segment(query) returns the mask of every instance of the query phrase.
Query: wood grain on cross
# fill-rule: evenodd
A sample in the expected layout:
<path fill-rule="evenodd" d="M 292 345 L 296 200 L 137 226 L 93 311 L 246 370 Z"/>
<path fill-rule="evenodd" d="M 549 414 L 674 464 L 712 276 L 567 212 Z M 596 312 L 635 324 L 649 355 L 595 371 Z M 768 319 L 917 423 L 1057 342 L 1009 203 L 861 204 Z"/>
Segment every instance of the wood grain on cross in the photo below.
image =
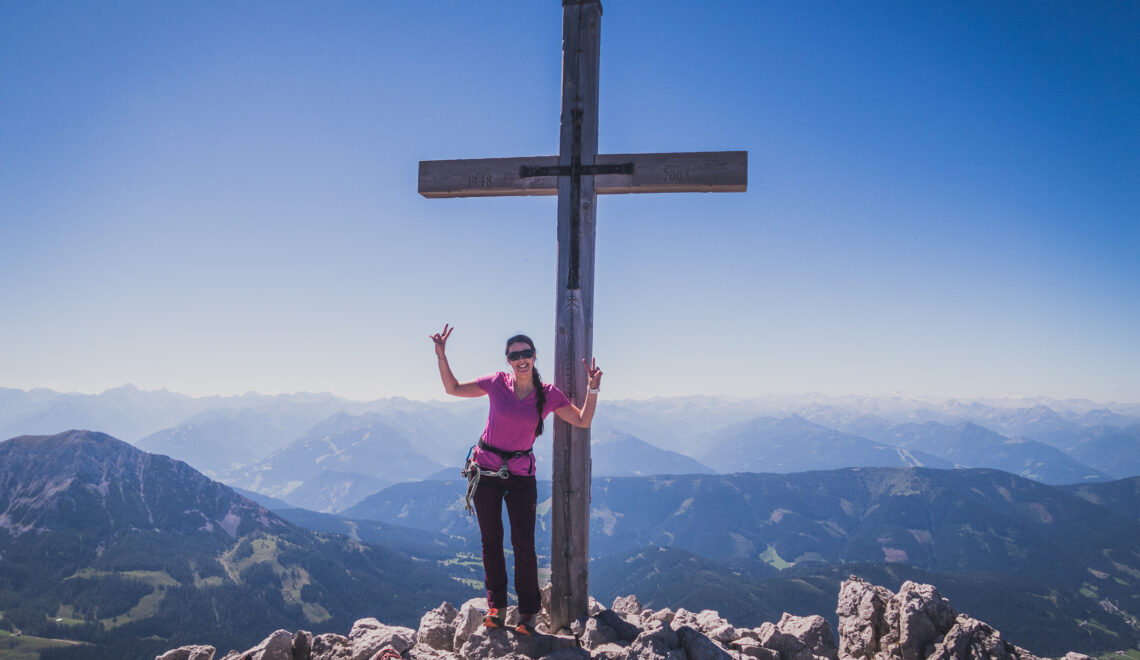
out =
<path fill-rule="evenodd" d="M 543 195 L 558 195 L 558 253 L 555 385 L 579 406 L 584 404 L 586 377 L 581 359 L 592 357 L 593 294 L 596 195 L 601 194 L 677 192 L 745 192 L 747 185 L 747 151 L 640 154 L 597 154 L 598 118 L 598 84 L 601 0 L 563 0 L 563 62 L 560 148 L 558 156 L 422 161 L 419 168 L 419 192 L 426 198 Z M 588 586 L 590 487 L 590 460 L 589 429 L 579 429 L 555 418 L 553 464 L 551 569 L 552 595 L 549 615 L 554 632 L 567 627 L 572 621 L 587 614 Z"/>

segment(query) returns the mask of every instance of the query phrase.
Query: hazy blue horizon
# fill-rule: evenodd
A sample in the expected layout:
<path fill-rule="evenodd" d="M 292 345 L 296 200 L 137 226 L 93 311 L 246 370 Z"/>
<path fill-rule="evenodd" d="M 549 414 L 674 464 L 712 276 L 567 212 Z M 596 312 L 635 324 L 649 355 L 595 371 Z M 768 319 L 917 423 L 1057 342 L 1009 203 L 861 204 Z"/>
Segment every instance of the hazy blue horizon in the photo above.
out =
<path fill-rule="evenodd" d="M 557 151 L 561 22 L 560 2 L 204 2 L 191 4 L 63 1 L 0 5 L 0 386 L 97 392 L 128 383 L 196 395 L 325 391 L 358 401 L 394 396 L 423 400 L 443 398 L 429 336 L 452 322 L 451 363 L 463 381 L 503 368 L 502 342 L 520 330 L 536 338 L 539 369 L 552 378 L 556 207 L 554 198 L 425 200 L 415 192 L 418 160 L 553 154 Z M 807 392 L 973 398 L 1008 394 L 1140 402 L 1140 3 L 1003 2 L 840 4 L 605 0 L 602 26 L 600 147 L 603 152 L 749 150 L 749 191 L 743 194 L 619 195 L 599 199 L 594 338 L 605 398 Z"/>
<path fill-rule="evenodd" d="M 854 399 L 874 401 L 899 400 L 911 403 L 936 405 L 954 402 L 990 404 L 999 407 L 1016 408 L 1020 402 L 1028 407 L 1042 402 L 1073 405 L 1083 403 L 1095 406 L 1117 406 L 1127 410 L 1124 414 L 1140 414 L 1140 400 L 1096 400 L 1084 398 L 1061 398 L 1027 395 L 1008 395 L 969 397 L 945 397 L 899 392 L 828 394 L 820 392 L 768 392 L 745 396 L 693 394 L 689 395 L 657 395 L 642 397 L 624 397 L 610 400 L 617 402 L 643 402 L 705 398 L 736 403 L 781 401 L 793 405 L 812 400 L 823 400 L 841 405 L 848 404 Z M 327 391 L 304 391 L 269 393 L 249 391 L 232 394 L 195 394 L 163 388 L 141 388 L 129 382 L 118 386 L 94 392 L 56 390 L 49 388 L 12 388 L 0 384 L 0 390 L 15 390 L 27 393 L 49 391 L 55 394 L 97 397 L 120 391 L 138 391 L 146 393 L 164 393 L 196 399 L 219 398 L 311 396 L 331 396 L 340 398 L 352 403 L 371 403 L 395 398 L 422 403 L 452 403 L 465 402 L 470 405 L 480 405 L 478 399 L 459 399 L 442 393 L 424 398 L 409 397 L 397 394 L 369 399 L 355 399 Z"/>

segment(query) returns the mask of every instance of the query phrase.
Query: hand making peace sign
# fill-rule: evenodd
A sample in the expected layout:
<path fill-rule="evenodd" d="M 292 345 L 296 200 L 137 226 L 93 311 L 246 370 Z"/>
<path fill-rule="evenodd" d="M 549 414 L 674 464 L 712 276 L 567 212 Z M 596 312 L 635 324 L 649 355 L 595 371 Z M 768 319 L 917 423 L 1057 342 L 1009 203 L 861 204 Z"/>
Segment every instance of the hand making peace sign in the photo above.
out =
<path fill-rule="evenodd" d="M 442 332 L 431 335 L 431 338 L 435 345 L 435 351 L 438 358 L 445 358 L 445 345 L 450 335 L 454 328 L 445 323 L 445 326 Z"/>
<path fill-rule="evenodd" d="M 586 359 L 581 360 L 586 370 L 588 379 L 588 389 L 597 389 L 600 387 L 600 383 L 603 373 L 601 369 L 596 367 L 596 358 L 593 358 L 589 364 Z"/>

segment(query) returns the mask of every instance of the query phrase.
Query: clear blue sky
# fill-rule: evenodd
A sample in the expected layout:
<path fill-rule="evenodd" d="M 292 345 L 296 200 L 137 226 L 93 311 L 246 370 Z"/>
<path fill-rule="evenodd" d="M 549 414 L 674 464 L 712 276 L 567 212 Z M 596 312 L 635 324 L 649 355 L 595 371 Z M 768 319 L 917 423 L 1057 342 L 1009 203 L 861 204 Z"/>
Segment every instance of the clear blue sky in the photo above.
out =
<path fill-rule="evenodd" d="M 556 251 L 554 198 L 424 200 L 415 192 L 418 160 L 555 154 L 558 136 L 561 12 L 558 0 L 333 2 L 101 2 L 6 0 L 0 14 L 0 386 L 94 392 L 126 383 L 192 393 L 328 391 L 352 398 L 442 396 L 428 334 L 452 322 L 451 360 L 461 380 L 502 368 L 502 341 L 516 331 L 529 332 L 539 343 L 539 367 L 551 372 Z M 748 150 L 750 183 L 747 194 L 608 196 L 599 201 L 594 345 L 608 397 L 794 392 L 918 394 L 967 397 L 1007 393 L 1140 401 L 1140 4 L 1132 2 L 771 2 L 606 0 L 602 28 L 600 147 L 603 152 Z"/>

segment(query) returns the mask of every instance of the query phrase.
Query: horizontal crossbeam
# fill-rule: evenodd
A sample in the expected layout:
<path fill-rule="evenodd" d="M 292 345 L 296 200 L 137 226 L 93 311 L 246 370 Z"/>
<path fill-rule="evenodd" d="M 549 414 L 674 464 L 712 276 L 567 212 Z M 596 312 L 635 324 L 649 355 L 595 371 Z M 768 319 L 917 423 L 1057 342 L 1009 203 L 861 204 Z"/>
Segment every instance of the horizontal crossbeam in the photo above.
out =
<path fill-rule="evenodd" d="M 597 194 L 688 192 L 745 192 L 747 188 L 747 151 L 742 151 L 642 154 L 598 154 L 593 165 L 583 165 L 582 175 L 594 176 L 594 187 Z M 421 161 L 419 167 L 419 193 L 426 198 L 556 195 L 558 191 L 558 177 L 570 175 L 569 168 L 560 169 L 557 156 Z M 585 168 L 597 168 L 599 174 Z"/>

